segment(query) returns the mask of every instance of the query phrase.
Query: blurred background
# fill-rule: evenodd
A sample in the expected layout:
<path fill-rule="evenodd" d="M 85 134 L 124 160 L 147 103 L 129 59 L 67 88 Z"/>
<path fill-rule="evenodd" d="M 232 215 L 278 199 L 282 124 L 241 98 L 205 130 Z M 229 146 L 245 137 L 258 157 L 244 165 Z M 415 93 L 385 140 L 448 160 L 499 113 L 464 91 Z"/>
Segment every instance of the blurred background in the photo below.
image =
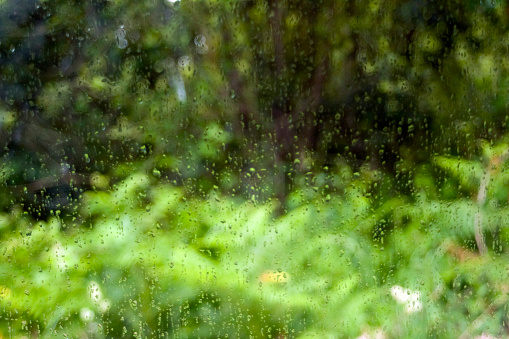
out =
<path fill-rule="evenodd" d="M 508 337 L 509 175 L 506 170 L 509 153 L 508 115 L 509 85 L 509 3 L 504 1 L 360 0 L 334 1 L 259 0 L 233 1 L 102 0 L 80 1 L 40 0 L 2 0 L 0 10 L 0 338 L 72 337 L 77 338 L 257 337 L 298 338 Z"/>

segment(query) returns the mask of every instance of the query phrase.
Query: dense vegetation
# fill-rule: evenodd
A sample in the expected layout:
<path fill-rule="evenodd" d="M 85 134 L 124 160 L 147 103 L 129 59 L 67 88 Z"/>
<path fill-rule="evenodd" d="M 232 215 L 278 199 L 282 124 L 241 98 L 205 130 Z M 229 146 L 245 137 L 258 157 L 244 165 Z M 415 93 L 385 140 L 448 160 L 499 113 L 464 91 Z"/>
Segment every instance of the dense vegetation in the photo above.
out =
<path fill-rule="evenodd" d="M 509 6 L 498 1 L 308 1 L 286 0 L 246 1 L 70 1 L 4 0 L 0 2 L 0 142 L 1 146 L 0 233 L 0 337 L 146 337 L 291 337 L 437 338 L 504 337 L 508 335 L 509 192 L 507 115 L 509 80 Z"/>

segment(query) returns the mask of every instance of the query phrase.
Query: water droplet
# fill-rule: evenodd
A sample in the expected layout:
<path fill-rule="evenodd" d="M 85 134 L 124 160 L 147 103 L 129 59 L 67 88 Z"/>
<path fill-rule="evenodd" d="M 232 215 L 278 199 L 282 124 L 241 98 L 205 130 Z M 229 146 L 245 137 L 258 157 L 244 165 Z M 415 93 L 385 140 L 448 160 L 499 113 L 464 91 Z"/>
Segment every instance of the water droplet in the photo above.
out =
<path fill-rule="evenodd" d="M 122 39 L 118 39 L 117 44 L 117 46 L 121 49 L 123 49 L 127 47 L 128 45 L 128 41 L 126 39 L 120 38 Z"/>
<path fill-rule="evenodd" d="M 194 39 L 194 43 L 199 47 L 202 47 L 206 45 L 206 40 L 205 36 L 201 35 L 197 35 Z"/>
<path fill-rule="evenodd" d="M 189 66 L 191 62 L 191 57 L 187 55 L 183 55 L 185 56 L 181 56 L 178 60 L 178 62 L 177 62 L 179 67 L 184 68 Z"/>
<path fill-rule="evenodd" d="M 205 44 L 204 46 L 197 46 L 196 49 L 197 53 L 203 55 L 208 53 L 209 49 L 208 45 Z"/>
<path fill-rule="evenodd" d="M 164 64 L 163 60 L 159 60 L 154 63 L 154 69 L 157 73 L 161 73 L 164 69 Z"/>
<path fill-rule="evenodd" d="M 115 35 L 116 38 L 119 39 L 124 38 L 126 34 L 125 28 L 121 27 L 120 28 L 116 30 Z"/>

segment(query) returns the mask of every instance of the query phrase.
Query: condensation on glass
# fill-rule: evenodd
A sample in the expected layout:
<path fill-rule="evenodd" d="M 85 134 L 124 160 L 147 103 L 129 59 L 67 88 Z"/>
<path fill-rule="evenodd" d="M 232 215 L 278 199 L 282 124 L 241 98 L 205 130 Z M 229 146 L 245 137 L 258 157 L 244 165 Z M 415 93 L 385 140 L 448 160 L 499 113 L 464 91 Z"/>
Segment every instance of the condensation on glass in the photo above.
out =
<path fill-rule="evenodd" d="M 88 1 L 0 0 L 0 338 L 314 338 L 507 338 L 509 177 L 508 173 L 509 5 L 503 1 L 245 0 L 239 1 L 101 0 Z"/>

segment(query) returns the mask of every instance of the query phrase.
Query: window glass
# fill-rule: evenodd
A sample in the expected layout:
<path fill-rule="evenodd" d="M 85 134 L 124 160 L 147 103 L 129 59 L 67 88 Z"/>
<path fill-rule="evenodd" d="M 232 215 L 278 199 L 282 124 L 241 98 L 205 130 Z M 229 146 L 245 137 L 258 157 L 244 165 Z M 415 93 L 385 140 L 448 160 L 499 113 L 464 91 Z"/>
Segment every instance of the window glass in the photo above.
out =
<path fill-rule="evenodd" d="M 504 1 L 364 0 L 136 0 L 22 0 L 0 0 L 0 338 L 421 338 L 503 338 L 508 336 L 509 182 L 508 92 L 509 88 L 509 4 Z"/>

